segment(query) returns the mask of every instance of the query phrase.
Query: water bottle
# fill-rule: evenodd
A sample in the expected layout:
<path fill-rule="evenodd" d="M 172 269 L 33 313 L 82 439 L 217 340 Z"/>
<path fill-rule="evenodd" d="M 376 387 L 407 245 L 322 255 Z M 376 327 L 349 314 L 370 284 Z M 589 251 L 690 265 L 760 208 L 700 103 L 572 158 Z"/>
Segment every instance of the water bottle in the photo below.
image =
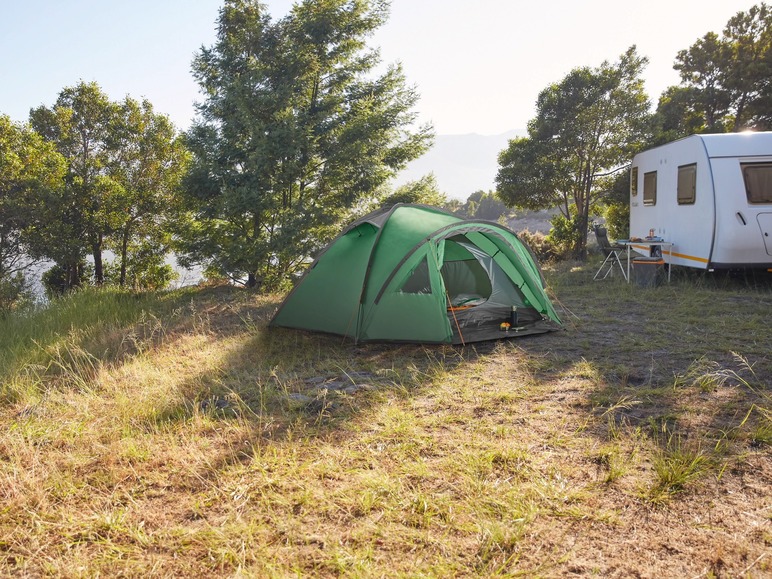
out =
<path fill-rule="evenodd" d="M 511 309 L 510 318 L 510 324 L 513 329 L 518 326 L 518 317 L 517 306 L 513 305 Z"/>

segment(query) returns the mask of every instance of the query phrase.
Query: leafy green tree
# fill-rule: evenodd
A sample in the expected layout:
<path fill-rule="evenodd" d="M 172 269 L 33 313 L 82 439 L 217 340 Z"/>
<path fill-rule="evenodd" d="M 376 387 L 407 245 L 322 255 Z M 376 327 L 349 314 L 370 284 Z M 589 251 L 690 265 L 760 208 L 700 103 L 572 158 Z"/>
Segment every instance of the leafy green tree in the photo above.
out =
<path fill-rule="evenodd" d="M 659 98 L 656 112 L 652 119 L 652 139 L 646 146 L 651 147 L 663 144 L 693 134 L 705 132 L 705 123 L 704 116 L 692 104 L 698 100 L 694 89 L 680 86 L 672 86 L 665 90 Z"/>
<path fill-rule="evenodd" d="M 42 106 L 30 111 L 31 124 L 46 140 L 53 143 L 66 160 L 68 168 L 63 187 L 46 201 L 47 211 L 41 214 L 44 218 L 39 224 L 38 252 L 54 260 L 66 272 L 66 287 L 73 287 L 80 284 L 81 263 L 88 252 L 93 257 L 95 282 L 100 285 L 104 280 L 103 255 L 105 239 L 114 229 L 121 207 L 116 201 L 117 185 L 106 172 L 110 154 L 109 145 L 110 132 L 117 119 L 117 106 L 111 102 L 96 83 L 83 83 L 62 89 L 53 108 Z"/>
<path fill-rule="evenodd" d="M 112 277 L 120 286 L 129 285 L 137 287 L 160 287 L 171 274 L 171 267 L 163 265 L 164 256 L 168 254 L 172 239 L 172 227 L 181 217 L 182 212 L 179 200 L 179 188 L 189 161 L 190 155 L 167 116 L 155 113 L 152 104 L 146 100 L 138 102 L 128 97 L 119 106 L 116 122 L 109 135 L 110 152 L 106 168 L 107 174 L 116 185 L 114 203 L 122 209 L 115 214 L 112 224 L 113 234 L 107 245 L 117 256 L 117 267 L 112 268 Z"/>
<path fill-rule="evenodd" d="M 442 207 L 446 205 L 447 199 L 445 195 L 440 191 L 434 175 L 429 174 L 417 180 L 406 183 L 399 187 L 380 201 L 380 206 L 387 206 L 399 203 L 413 203 L 429 205 L 437 207 Z"/>
<path fill-rule="evenodd" d="M 34 222 L 34 209 L 38 204 L 35 199 L 45 198 L 47 192 L 59 188 L 66 170 L 64 160 L 56 151 L 53 146 L 47 143 L 27 125 L 13 123 L 9 117 L 0 115 L 0 309 L 6 310 L 12 306 L 22 294 L 25 286 L 24 275 L 31 263 L 29 257 L 30 229 Z"/>
<path fill-rule="evenodd" d="M 725 132 L 731 101 L 730 93 L 723 86 L 724 69 L 728 63 L 728 46 L 713 32 L 707 34 L 688 49 L 679 52 L 674 67 L 680 74 L 683 84 L 688 91 L 688 98 L 682 101 L 685 113 L 689 115 L 690 109 L 701 112 L 703 124 L 699 132 Z"/>
<path fill-rule="evenodd" d="M 455 214 L 459 214 L 460 215 L 464 214 L 464 203 L 459 199 L 451 198 L 453 199 L 449 199 L 444 203 L 443 208 Z"/>
<path fill-rule="evenodd" d="M 658 122 L 668 130 L 680 129 L 679 137 L 694 133 L 738 131 L 746 129 L 769 130 L 772 126 L 772 82 L 772 10 L 763 2 L 744 12 L 739 12 L 729 20 L 720 37 L 715 32 L 709 32 L 687 49 L 678 53 L 674 66 L 681 76 L 681 90 L 667 89 L 668 98 L 661 100 L 657 115 L 666 117 Z M 673 122 L 679 115 L 687 121 L 679 126 Z"/>
<path fill-rule="evenodd" d="M 170 223 L 180 214 L 179 187 L 189 160 L 189 154 L 168 118 L 155 112 L 147 100 L 139 102 L 127 97 L 120 103 L 110 101 L 97 84 L 82 82 L 75 86 L 63 89 L 53 107 L 40 107 L 31 111 L 32 126 L 48 141 L 54 144 L 67 163 L 67 173 L 62 186 L 40 201 L 34 242 L 31 246 L 36 254 L 53 260 L 58 266 L 49 276 L 52 288 L 65 291 L 84 282 L 84 272 L 93 271 L 94 282 L 101 284 L 110 278 L 118 284 L 143 285 L 143 255 L 153 285 L 157 285 L 158 273 L 171 241 Z M 111 249 L 117 256 L 118 266 L 110 268 L 110 277 L 102 254 Z M 93 258 L 93 270 L 84 267 L 87 254 Z"/>
<path fill-rule="evenodd" d="M 565 240 L 574 257 L 585 258 L 589 218 L 608 193 L 614 174 L 625 166 L 633 153 L 646 138 L 649 128 L 649 102 L 643 87 L 642 72 L 648 60 L 638 55 L 634 45 L 613 64 L 606 62 L 596 69 L 585 67 L 574 69 L 563 80 L 544 89 L 537 99 L 537 116 L 528 124 L 528 136 L 510 141 L 509 146 L 500 154 L 497 178 L 498 195 L 507 205 L 534 210 L 558 207 L 561 211 L 561 228 L 566 230 Z"/>
<path fill-rule="evenodd" d="M 618 172 L 610 186 L 608 194 L 604 199 L 606 223 L 609 235 L 615 239 L 624 239 L 629 238 L 630 199 L 630 170 Z"/>
<path fill-rule="evenodd" d="M 201 50 L 193 62 L 193 72 L 206 99 L 198 106 L 200 117 L 188 133 L 188 145 L 196 157 L 187 181 L 189 207 L 197 219 L 186 235 L 185 262 L 204 264 L 251 286 L 277 287 L 290 278 L 331 236 L 350 210 L 375 195 L 378 188 L 411 160 L 425 151 L 433 135 L 430 127 L 410 129 L 416 115 L 411 111 L 419 95 L 407 85 L 400 66 L 392 66 L 378 76 L 379 53 L 367 49 L 366 40 L 387 19 L 388 3 L 374 0 L 305 0 L 296 4 L 288 16 L 273 22 L 264 5 L 255 0 L 227 0 L 220 12 L 216 45 Z"/>
<path fill-rule="evenodd" d="M 116 282 L 123 286 L 128 286 L 135 290 L 159 290 L 167 287 L 179 276 L 170 263 L 165 260 L 169 252 L 159 251 L 156 240 L 145 241 L 141 239 L 136 242 L 131 243 L 130 247 L 125 256 L 106 264 L 106 276 L 109 281 L 123 279 L 123 282 Z"/>
<path fill-rule="evenodd" d="M 726 40 L 729 64 L 724 71 L 723 83 L 730 96 L 733 113 L 732 131 L 739 131 L 745 129 L 767 130 L 771 128 L 770 117 L 769 98 L 772 94 L 772 9 L 763 2 L 752 7 L 746 12 L 740 12 L 729 20 L 722 34 Z"/>
<path fill-rule="evenodd" d="M 509 208 L 491 191 L 487 192 L 479 190 L 468 197 L 465 206 L 465 212 L 468 217 L 492 221 L 496 221 L 510 213 Z"/>

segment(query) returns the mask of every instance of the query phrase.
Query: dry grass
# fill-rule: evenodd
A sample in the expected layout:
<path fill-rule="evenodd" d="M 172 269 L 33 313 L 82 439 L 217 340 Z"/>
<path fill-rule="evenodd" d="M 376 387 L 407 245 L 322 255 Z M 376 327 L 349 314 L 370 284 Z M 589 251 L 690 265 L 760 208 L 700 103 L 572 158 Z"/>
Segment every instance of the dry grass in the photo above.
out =
<path fill-rule="evenodd" d="M 770 285 L 683 273 L 671 285 L 647 291 L 615 281 L 593 282 L 591 265 L 545 271 L 567 327 L 565 332 L 467 347 L 372 344 L 355 346 L 333 337 L 265 328 L 279 300 L 224 287 L 137 297 L 107 292 L 78 296 L 29 321 L 0 320 L 0 429 L 0 574 L 30 576 L 233 577 L 339 576 L 370 577 L 524 576 L 761 577 L 772 573 L 772 511 L 769 503 L 772 360 L 769 356 Z M 358 389 L 333 388 L 331 380 L 360 384 Z"/>

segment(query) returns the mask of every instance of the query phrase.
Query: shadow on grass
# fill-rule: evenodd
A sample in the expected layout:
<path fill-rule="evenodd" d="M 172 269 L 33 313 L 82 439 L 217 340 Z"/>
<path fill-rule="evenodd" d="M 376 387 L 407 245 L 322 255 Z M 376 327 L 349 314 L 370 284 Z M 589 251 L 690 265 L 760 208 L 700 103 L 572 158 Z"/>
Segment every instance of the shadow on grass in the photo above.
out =
<path fill-rule="evenodd" d="M 594 265 L 580 265 L 546 273 L 565 326 L 565 331 L 510 340 L 485 342 L 469 346 L 394 344 L 354 344 L 339 337 L 284 329 L 266 329 L 280 300 L 228 287 L 196 289 L 157 296 L 117 296 L 106 312 L 90 311 L 89 331 L 69 332 L 69 348 L 85 351 L 86 367 L 91 359 L 116 368 L 142 350 L 173 342 L 177 335 L 200 333 L 237 343 L 214 369 L 201 370 L 179 388 L 183 395 L 142 418 L 151 426 L 180 423 L 202 414 L 214 421 L 237 421 L 252 434 L 248 446 L 222 456 L 224 462 L 248 459 L 252 448 L 286 438 L 299 429 L 307 436 L 327 436 L 353 417 L 390 396 L 412 396 L 429 387 L 444 374 L 463 373 L 466 366 L 498 356 L 508 348 L 540 362 L 533 367 L 534 379 L 558 391 L 570 376 L 585 376 L 575 408 L 587 418 L 597 417 L 596 435 L 605 441 L 620 424 L 644 429 L 652 435 L 677 433 L 698 438 L 721 436 L 742 422 L 752 405 L 768 407 L 772 368 L 768 346 L 768 312 L 772 310 L 772 286 L 767 275 L 702 274 L 676 269 L 671 283 L 647 290 L 617 279 L 593 281 Z M 706 360 L 758 386 L 758 390 L 747 389 L 734 378 L 713 384 L 685 379 L 698 360 Z M 54 328 L 15 357 L 16 369 L 36 352 L 50 352 L 62 332 Z M 87 385 L 97 374 L 71 369 Z M 738 354 L 753 367 L 750 376 L 738 361 Z M 76 327 L 73 316 L 58 325 Z M 55 380 L 57 371 L 68 368 L 48 368 Z"/>
<path fill-rule="evenodd" d="M 591 374 L 591 386 L 580 393 L 579 409 L 588 417 L 599 417 L 597 435 L 606 441 L 618 424 L 644 429 L 651 437 L 667 441 L 667 434 L 715 440 L 742 423 L 752 405 L 768 406 L 772 367 L 768 351 L 767 313 L 772 307 L 772 292 L 765 276 L 744 278 L 733 275 L 710 275 L 674 270 L 672 283 L 649 289 L 615 280 L 592 281 L 593 266 L 579 266 L 572 271 L 551 275 L 556 304 L 567 326 L 565 331 L 507 341 L 507 345 L 541 361 L 534 375 L 543 384 L 561 385 L 569 375 Z M 485 342 L 465 347 L 400 344 L 354 344 L 339 337 L 287 329 L 267 329 L 267 324 L 279 301 L 277 297 L 256 304 L 234 289 L 220 295 L 208 315 L 219 317 L 211 329 L 226 337 L 247 334 L 240 346 L 230 353 L 218 370 L 198 376 L 186 388 L 187 400 L 157 416 L 158 421 L 189 419 L 194 413 L 205 413 L 217 420 L 245 420 L 254 426 L 254 435 L 264 443 L 283 438 L 289 430 L 300 428 L 307 435 L 326 436 L 352 416 L 383 400 L 382 391 L 411 396 L 425 389 L 442 373 L 464 372 L 464 367 L 500 353 L 500 341 Z M 745 388 L 741 380 L 729 379 L 714 387 L 687 378 L 698 360 L 708 360 L 758 388 Z M 753 370 L 742 367 L 745 359 Z"/>
<path fill-rule="evenodd" d="M 279 328 L 267 330 L 262 320 L 268 310 L 272 314 L 277 302 L 257 310 L 247 308 L 239 313 L 244 319 L 261 319 L 247 337 L 222 361 L 221 368 L 200 373 L 181 388 L 188 395 L 175 406 L 164 409 L 152 419 L 156 425 L 193 419 L 197 415 L 205 415 L 213 421 L 237 421 L 252 433 L 248 448 L 224 455 L 220 460 L 225 464 L 252 459 L 255 448 L 297 437 L 325 437 L 339 430 L 344 423 L 391 396 L 413 396 L 430 386 L 439 374 L 450 372 L 485 355 L 473 349 L 463 349 L 452 346 L 422 346 L 411 344 L 371 344 L 355 345 L 348 341 L 342 342 L 340 337 Z"/>
<path fill-rule="evenodd" d="M 281 301 L 278 297 L 266 298 L 240 290 L 231 289 L 220 294 L 216 301 L 198 305 L 200 314 L 209 319 L 206 330 L 224 341 L 233 340 L 236 344 L 214 368 L 200 371 L 178 388 L 185 396 L 145 418 L 148 428 L 160 428 L 202 418 L 217 423 L 236 425 L 242 436 L 248 431 L 249 440 L 223 451 L 208 464 L 217 468 L 251 460 L 257 448 L 298 438 L 324 438 L 346 429 L 345 424 L 373 408 L 395 398 L 416 396 L 434 386 L 444 376 L 463 371 L 466 365 L 478 363 L 496 350 L 498 342 L 485 342 L 470 346 L 375 343 L 355 344 L 338 336 L 266 326 Z M 529 336 L 515 341 L 538 340 L 539 336 Z"/>
<path fill-rule="evenodd" d="M 603 443 L 615 437 L 621 428 L 642 433 L 662 449 L 690 443 L 694 448 L 719 449 L 738 441 L 743 448 L 769 443 L 769 421 L 772 392 L 772 358 L 769 351 L 768 317 L 772 307 L 772 276 L 767 272 L 700 272 L 683 268 L 674 268 L 671 283 L 645 289 L 619 279 L 592 281 L 593 266 L 584 266 L 552 279 L 568 331 L 521 344 L 529 356 L 547 357 L 553 364 L 542 365 L 538 377 L 542 382 L 557 384 L 571 376 L 579 377 L 584 389 L 577 402 L 578 411 L 596 419 L 594 431 Z"/>

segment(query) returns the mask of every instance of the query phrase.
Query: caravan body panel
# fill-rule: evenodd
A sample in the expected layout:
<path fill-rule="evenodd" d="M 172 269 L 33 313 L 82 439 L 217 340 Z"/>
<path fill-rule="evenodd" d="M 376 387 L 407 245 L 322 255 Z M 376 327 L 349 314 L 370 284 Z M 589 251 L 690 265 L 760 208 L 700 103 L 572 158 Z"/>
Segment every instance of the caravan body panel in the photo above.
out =
<path fill-rule="evenodd" d="M 766 235 L 764 214 L 772 214 L 772 132 L 694 135 L 635 155 L 632 164 L 630 206 L 630 236 L 645 238 L 651 232 L 674 244 L 671 253 L 664 256 L 669 263 L 705 269 L 729 268 L 772 267 L 772 256 L 767 249 L 772 245 Z M 743 172 L 749 167 L 758 169 L 754 184 L 746 184 L 748 176 Z M 747 188 L 756 189 L 752 194 Z"/>

